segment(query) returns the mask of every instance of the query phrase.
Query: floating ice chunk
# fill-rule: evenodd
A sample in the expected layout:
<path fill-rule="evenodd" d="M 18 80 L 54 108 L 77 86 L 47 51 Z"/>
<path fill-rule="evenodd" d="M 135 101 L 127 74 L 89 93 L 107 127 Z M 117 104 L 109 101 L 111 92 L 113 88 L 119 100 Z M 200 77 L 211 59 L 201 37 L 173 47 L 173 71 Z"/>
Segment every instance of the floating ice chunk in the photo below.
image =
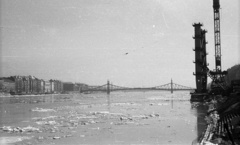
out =
<path fill-rule="evenodd" d="M 31 111 L 42 112 L 57 112 L 53 109 L 48 109 L 38 108 L 34 108 L 36 109 L 32 109 Z"/>
<path fill-rule="evenodd" d="M 29 132 L 39 131 L 39 128 L 28 126 L 29 127 L 22 128 L 23 132 L 26 132 L 24 131 Z"/>
<path fill-rule="evenodd" d="M 58 123 L 55 121 L 37 121 L 36 123 L 39 125 L 54 125 Z"/>
<path fill-rule="evenodd" d="M 10 127 L 12 126 L 4 126 L 0 128 L 1 130 L 9 132 L 13 131 L 14 130 Z"/>
<path fill-rule="evenodd" d="M 4 126 L 0 128 L 2 129 L 1 130 L 5 131 L 6 132 L 29 132 L 40 131 L 39 128 L 32 127 L 30 126 L 22 128 L 18 127 Z"/>
<path fill-rule="evenodd" d="M 2 145 L 6 144 L 10 144 L 18 142 L 29 139 L 33 138 L 32 137 L 22 136 L 12 136 L 10 137 L 0 137 L 0 144 Z"/>
<path fill-rule="evenodd" d="M 61 137 L 56 136 L 54 137 L 52 138 L 54 139 L 60 139 Z"/>

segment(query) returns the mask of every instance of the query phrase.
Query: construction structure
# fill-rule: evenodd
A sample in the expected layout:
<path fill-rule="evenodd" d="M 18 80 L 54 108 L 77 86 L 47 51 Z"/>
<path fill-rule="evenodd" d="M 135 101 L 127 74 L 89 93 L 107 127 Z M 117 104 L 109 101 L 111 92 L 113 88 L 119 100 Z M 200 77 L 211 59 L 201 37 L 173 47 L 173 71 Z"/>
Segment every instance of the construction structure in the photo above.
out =
<path fill-rule="evenodd" d="M 219 0 L 213 0 L 213 4 L 214 16 L 214 33 L 215 49 L 215 65 L 216 77 L 220 77 L 221 75 L 221 45 L 220 28 L 220 13 L 219 11 L 220 7 Z"/>
<path fill-rule="evenodd" d="M 204 25 L 200 23 L 196 23 L 194 24 L 193 25 L 195 34 L 193 38 L 195 41 L 195 48 L 193 49 L 195 52 L 195 62 L 194 60 L 195 66 L 195 73 L 192 74 L 195 75 L 196 87 L 196 88 L 195 92 L 191 94 L 191 101 L 202 101 L 205 96 L 207 96 L 207 82 L 208 72 L 206 68 L 208 67 L 207 60 L 206 43 L 207 45 L 206 39 L 206 35 L 207 31 L 201 28 Z"/>
<path fill-rule="evenodd" d="M 226 86 L 224 79 L 224 77 L 227 73 L 226 71 L 222 71 L 221 60 L 221 44 L 220 21 L 220 13 L 219 8 L 220 10 L 220 5 L 219 0 L 213 0 L 213 4 L 214 18 L 214 32 L 215 50 L 215 70 L 209 72 L 211 77 L 212 77 L 213 81 L 212 85 L 212 89 L 217 93 L 221 93 L 222 91 L 220 90 L 225 90 Z"/>
<path fill-rule="evenodd" d="M 207 56 L 206 50 L 206 46 L 207 42 L 206 41 L 206 37 L 205 35 L 207 31 L 202 29 L 201 26 L 203 25 L 200 23 L 194 23 L 193 26 L 195 30 L 195 36 L 193 37 L 195 40 L 195 48 L 193 49 L 195 52 L 195 62 L 194 60 L 195 66 L 195 73 L 193 73 L 196 77 L 196 93 L 206 93 L 207 91 L 207 73 L 204 68 L 208 67 L 207 66 L 207 60 L 206 56 Z"/>
<path fill-rule="evenodd" d="M 202 24 L 198 23 L 193 25 L 195 29 L 195 37 L 194 35 L 195 43 L 195 50 L 194 48 L 195 54 L 195 71 L 194 75 L 196 76 L 196 88 L 195 92 L 191 94 L 191 101 L 199 101 L 203 100 L 204 97 L 208 95 L 208 91 L 209 92 L 213 94 L 219 94 L 223 93 L 226 89 L 226 84 L 224 78 L 227 73 L 227 71 L 222 71 L 221 60 L 221 46 L 220 25 L 220 5 L 219 0 L 213 0 L 214 23 L 214 33 L 215 55 L 215 68 L 212 72 L 208 68 L 206 56 L 207 55 L 206 50 L 206 46 L 207 42 L 205 37 L 206 31 L 201 29 Z M 212 80 L 211 86 L 211 90 L 207 90 L 207 79 L 208 75 Z"/>

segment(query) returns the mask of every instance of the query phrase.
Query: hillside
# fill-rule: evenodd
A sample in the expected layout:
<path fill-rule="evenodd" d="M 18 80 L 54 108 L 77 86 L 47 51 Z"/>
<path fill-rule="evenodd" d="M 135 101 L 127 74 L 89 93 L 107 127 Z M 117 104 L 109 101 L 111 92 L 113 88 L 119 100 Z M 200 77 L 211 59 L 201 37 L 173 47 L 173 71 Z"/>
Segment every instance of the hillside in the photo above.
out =
<path fill-rule="evenodd" d="M 227 70 L 228 72 L 228 73 L 225 78 L 228 85 L 229 84 L 231 83 L 231 80 L 238 79 L 240 79 L 240 64 L 239 64 L 237 65 L 236 65 L 232 67 Z"/>

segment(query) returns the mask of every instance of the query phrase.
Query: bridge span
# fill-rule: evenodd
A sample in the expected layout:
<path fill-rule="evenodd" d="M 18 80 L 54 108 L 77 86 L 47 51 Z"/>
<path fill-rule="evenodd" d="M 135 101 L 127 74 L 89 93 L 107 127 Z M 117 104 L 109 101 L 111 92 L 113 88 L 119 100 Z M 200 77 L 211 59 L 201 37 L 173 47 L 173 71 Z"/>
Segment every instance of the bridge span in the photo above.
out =
<path fill-rule="evenodd" d="M 156 90 L 171 91 L 172 94 L 174 90 L 175 91 L 191 91 L 196 89 L 194 88 L 185 86 L 173 83 L 172 79 L 170 83 L 169 83 L 158 86 L 152 87 L 147 87 L 145 88 L 141 87 L 135 88 L 120 86 L 114 85 L 109 83 L 111 82 L 107 81 L 107 84 L 106 84 L 99 86 L 88 86 L 87 88 L 83 89 L 80 91 L 81 93 L 86 92 L 95 92 L 100 91 L 107 92 L 107 94 L 110 94 L 110 92 L 115 91 L 147 91 Z"/>

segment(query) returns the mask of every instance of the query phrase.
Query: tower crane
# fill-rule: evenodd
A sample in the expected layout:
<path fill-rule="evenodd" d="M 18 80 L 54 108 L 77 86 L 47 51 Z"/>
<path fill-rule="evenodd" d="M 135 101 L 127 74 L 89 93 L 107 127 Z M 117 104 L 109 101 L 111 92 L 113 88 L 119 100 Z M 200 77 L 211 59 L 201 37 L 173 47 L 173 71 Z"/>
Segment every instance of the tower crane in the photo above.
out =
<path fill-rule="evenodd" d="M 215 71 L 211 71 L 209 72 L 212 77 L 211 78 L 213 79 L 213 83 L 217 84 L 221 84 L 221 86 L 224 86 L 226 85 L 224 80 L 224 76 L 228 73 L 226 71 L 222 71 L 221 62 L 221 45 L 220 28 L 220 11 L 219 13 L 220 5 L 219 0 L 213 0 L 214 19 L 214 33 L 215 51 Z M 224 87 L 220 87 L 222 88 Z"/>
<path fill-rule="evenodd" d="M 220 13 L 219 11 L 220 7 L 219 0 L 213 0 L 214 17 L 214 33 L 215 49 L 215 58 L 216 72 L 221 73 L 221 45 L 220 28 Z"/>
<path fill-rule="evenodd" d="M 215 72 L 216 70 L 218 77 L 220 73 L 221 74 L 222 69 L 221 62 L 221 44 L 220 27 L 220 13 L 219 11 L 220 7 L 219 0 L 213 0 L 213 4 L 214 20 L 214 33 L 215 49 L 215 60 L 216 68 Z"/>

